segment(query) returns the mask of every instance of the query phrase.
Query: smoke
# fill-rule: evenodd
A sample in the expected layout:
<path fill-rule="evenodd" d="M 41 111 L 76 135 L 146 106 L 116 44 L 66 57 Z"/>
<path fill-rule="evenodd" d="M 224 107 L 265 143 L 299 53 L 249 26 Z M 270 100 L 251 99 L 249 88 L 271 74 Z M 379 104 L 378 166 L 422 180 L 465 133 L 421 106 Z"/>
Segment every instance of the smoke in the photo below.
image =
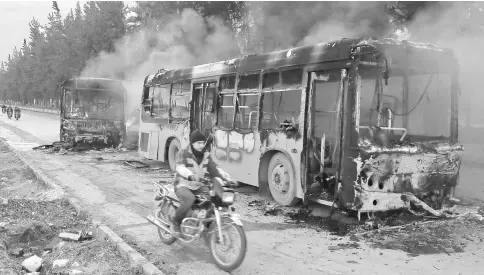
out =
<path fill-rule="evenodd" d="M 235 33 L 216 18 L 203 18 L 193 9 L 184 9 L 180 14 L 164 19 L 161 29 L 156 30 L 145 28 L 125 37 L 117 42 L 114 53 L 102 53 L 97 57 L 89 60 L 81 75 L 86 76 L 105 77 L 124 80 L 124 84 L 128 91 L 128 104 L 126 108 L 128 115 L 133 115 L 139 106 L 143 81 L 147 75 L 155 73 L 161 68 L 176 69 L 238 57 L 241 52 Z M 382 3 L 371 2 L 251 2 L 248 7 L 247 18 L 243 21 L 252 23 L 249 29 L 252 45 L 259 45 L 264 40 L 265 47 L 242 51 L 248 53 L 274 50 L 335 40 L 343 37 L 374 36 L 384 33 L 389 29 L 389 22 Z"/>
<path fill-rule="evenodd" d="M 184 9 L 181 14 L 167 19 L 161 30 L 156 31 L 146 28 L 129 35 L 118 41 L 115 47 L 116 51 L 112 53 L 102 53 L 97 57 L 89 60 L 80 76 L 104 77 L 124 80 L 123 83 L 128 91 L 126 111 L 128 116 L 132 116 L 139 107 L 143 82 L 147 75 L 156 73 L 160 68 L 175 69 L 231 58 L 240 52 L 231 29 L 215 18 L 204 19 L 196 11 L 189 9 Z"/>
<path fill-rule="evenodd" d="M 307 45 L 338 40 L 344 37 L 349 38 L 363 36 L 381 36 L 386 35 L 391 27 L 387 13 L 385 11 L 385 3 L 381 2 L 253 2 L 251 7 L 255 22 L 259 26 L 256 38 L 262 39 L 266 42 L 267 46 L 263 51 L 268 51 L 290 47 Z"/>
<path fill-rule="evenodd" d="M 484 48 L 484 14 L 481 3 L 461 2 L 453 2 L 453 3 L 434 5 L 417 13 L 413 21 L 409 24 L 407 38 L 410 40 L 415 40 L 438 44 L 440 46 L 452 49 L 454 52 L 459 64 L 460 82 L 460 87 L 461 95 L 459 99 L 460 103 L 459 109 L 460 125 L 479 123 L 484 117 L 483 109 L 481 103 L 484 99 L 484 95 L 480 81 L 482 68 L 481 62 L 484 60 L 484 53 L 481 48 Z"/>

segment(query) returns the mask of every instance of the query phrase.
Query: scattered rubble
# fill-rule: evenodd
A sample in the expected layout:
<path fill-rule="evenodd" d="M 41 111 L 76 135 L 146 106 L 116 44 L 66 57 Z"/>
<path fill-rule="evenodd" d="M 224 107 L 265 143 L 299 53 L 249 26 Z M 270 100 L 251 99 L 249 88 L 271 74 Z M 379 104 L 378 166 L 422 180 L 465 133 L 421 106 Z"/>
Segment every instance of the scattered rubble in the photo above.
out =
<path fill-rule="evenodd" d="M 115 148 L 111 147 L 107 147 L 107 145 L 103 144 L 99 144 L 77 143 L 74 147 L 72 143 L 60 142 L 55 142 L 52 144 L 43 145 L 32 148 L 34 150 L 40 150 L 48 154 L 53 154 L 55 153 L 61 155 L 69 154 L 73 154 L 77 152 L 96 151 L 100 151 L 109 153 L 120 152 L 125 152 L 129 150 L 125 147 L 119 146 Z"/>
<path fill-rule="evenodd" d="M 140 161 L 134 160 L 127 160 L 123 162 L 125 163 L 123 164 L 130 166 L 134 168 L 146 168 L 150 166 Z"/>
<path fill-rule="evenodd" d="M 76 211 L 58 191 L 52 190 L 38 181 L 32 171 L 20 162 L 12 152 L 0 142 L 0 180 L 4 177 L 9 177 L 9 186 L 0 186 L 0 198 L 7 203 L 0 207 L 0 275 L 32 274 L 95 274 L 104 275 L 113 274 L 128 275 L 142 274 L 140 268 L 133 268 L 115 249 L 112 244 L 106 243 L 102 240 L 95 239 L 94 228 L 88 220 L 82 219 L 76 215 Z M 64 241 L 60 236 L 67 236 L 76 236 L 72 239 Z"/>
<path fill-rule="evenodd" d="M 69 261 L 69 259 L 58 259 L 53 261 L 52 266 L 53 268 L 57 268 L 66 266 Z"/>
<path fill-rule="evenodd" d="M 36 255 L 34 255 L 24 260 L 21 264 L 22 268 L 28 272 L 35 272 L 39 271 L 42 265 L 42 258 L 41 258 Z"/>
<path fill-rule="evenodd" d="M 15 248 L 10 251 L 11 255 L 12 255 L 16 257 L 22 257 L 24 254 L 24 252 L 23 248 L 17 248 L 19 247 Z"/>

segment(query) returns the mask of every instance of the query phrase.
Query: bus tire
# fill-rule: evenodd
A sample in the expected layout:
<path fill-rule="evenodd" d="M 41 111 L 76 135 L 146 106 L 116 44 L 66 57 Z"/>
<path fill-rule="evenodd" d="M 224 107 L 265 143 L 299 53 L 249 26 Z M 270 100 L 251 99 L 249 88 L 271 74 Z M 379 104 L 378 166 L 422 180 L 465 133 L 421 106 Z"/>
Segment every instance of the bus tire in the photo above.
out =
<path fill-rule="evenodd" d="M 282 153 L 276 153 L 271 159 L 269 163 L 268 170 L 268 183 L 270 191 L 272 196 L 276 202 L 282 205 L 288 206 L 297 204 L 298 200 L 296 196 L 296 182 L 294 176 L 294 170 L 291 163 L 286 156 Z"/>
<path fill-rule="evenodd" d="M 173 139 L 170 143 L 168 150 L 168 160 L 170 168 L 174 173 L 176 169 L 176 162 L 177 156 L 181 146 L 179 141 L 177 139 Z"/>

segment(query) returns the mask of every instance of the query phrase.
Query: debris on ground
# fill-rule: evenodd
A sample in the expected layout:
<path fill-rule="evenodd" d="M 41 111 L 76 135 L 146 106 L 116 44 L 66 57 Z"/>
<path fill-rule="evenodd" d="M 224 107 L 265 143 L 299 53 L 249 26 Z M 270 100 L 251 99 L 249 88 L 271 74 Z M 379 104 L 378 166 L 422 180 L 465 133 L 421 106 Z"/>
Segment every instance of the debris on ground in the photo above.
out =
<path fill-rule="evenodd" d="M 141 268 L 130 266 L 129 262 L 124 259 L 115 248 L 115 244 L 107 244 L 104 240 L 96 239 L 93 233 L 96 228 L 87 220 L 79 218 L 75 210 L 58 191 L 52 190 L 36 179 L 32 171 L 27 167 L 6 147 L 0 141 L 0 179 L 8 177 L 8 184 L 0 187 L 0 197 L 5 198 L 9 202 L 0 207 L 0 216 L 2 220 L 0 226 L 0 274 L 4 275 L 31 274 L 93 274 L 106 275 L 110 274 L 131 275 L 143 274 Z M 61 240 L 65 236 L 70 240 Z"/>
<path fill-rule="evenodd" d="M 140 161 L 134 160 L 127 160 L 123 162 L 125 163 L 124 164 L 134 168 L 140 169 L 138 168 L 146 168 L 150 166 Z"/>
<path fill-rule="evenodd" d="M 26 270 L 28 272 L 35 272 L 39 271 L 42 265 L 42 258 L 41 258 L 36 255 L 34 255 L 26 259 L 21 263 L 22 269 Z"/>
<path fill-rule="evenodd" d="M 95 152 L 103 152 L 110 153 L 121 152 L 125 152 L 129 150 L 121 145 L 115 148 L 113 147 L 109 147 L 105 144 L 100 144 L 92 143 L 94 144 L 84 143 L 78 143 L 74 146 L 72 143 L 62 142 L 54 142 L 53 144 L 41 145 L 31 149 L 36 150 L 49 154 L 57 154 L 62 155 L 69 154 L 71 155 L 77 152 L 88 152 L 86 151 Z"/>
<path fill-rule="evenodd" d="M 257 206 L 261 206 L 263 205 L 263 201 L 261 200 L 252 200 L 254 201 L 250 201 L 248 204 L 248 206 L 252 206 L 250 207 Z"/>

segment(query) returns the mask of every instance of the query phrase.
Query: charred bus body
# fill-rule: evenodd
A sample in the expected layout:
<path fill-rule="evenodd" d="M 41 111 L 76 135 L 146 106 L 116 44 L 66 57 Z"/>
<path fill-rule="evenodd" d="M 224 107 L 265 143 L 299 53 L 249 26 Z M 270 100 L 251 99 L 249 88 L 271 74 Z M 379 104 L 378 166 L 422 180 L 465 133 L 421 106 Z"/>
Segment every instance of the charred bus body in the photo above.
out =
<path fill-rule="evenodd" d="M 439 48 L 433 45 L 388 39 L 357 38 L 348 39 L 250 56 L 177 70 L 162 70 L 146 78 L 142 98 L 139 151 L 144 157 L 168 161 L 172 167 L 177 150 L 188 144 L 188 133 L 196 128 L 212 134 L 211 153 L 221 166 L 239 181 L 262 188 L 267 187 L 275 200 L 281 204 L 293 204 L 300 200 L 312 200 L 360 212 L 376 212 L 410 207 L 412 198 L 438 209 L 444 199 L 452 196 L 457 183 L 463 150 L 458 141 L 458 77 L 457 62 L 451 50 Z"/>
<path fill-rule="evenodd" d="M 125 133 L 124 112 L 124 108 L 126 92 L 124 87 L 121 82 L 113 79 L 83 77 L 85 78 L 74 78 L 64 82 L 61 86 L 61 110 L 60 141 L 74 144 L 79 143 L 102 143 L 109 146 L 117 146 L 121 143 Z"/>

